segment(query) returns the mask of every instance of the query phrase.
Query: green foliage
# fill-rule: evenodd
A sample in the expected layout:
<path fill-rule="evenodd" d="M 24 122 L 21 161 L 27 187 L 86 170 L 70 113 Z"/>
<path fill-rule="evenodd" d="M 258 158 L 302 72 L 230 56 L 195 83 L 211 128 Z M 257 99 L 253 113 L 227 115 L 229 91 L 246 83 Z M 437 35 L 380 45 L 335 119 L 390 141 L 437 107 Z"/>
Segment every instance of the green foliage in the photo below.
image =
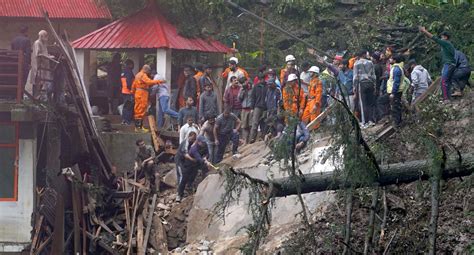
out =
<path fill-rule="evenodd" d="M 430 5 L 420 5 L 408 3 L 401 3 L 395 8 L 395 12 L 393 16 L 387 16 L 386 21 L 407 26 L 416 27 L 420 25 L 424 26 L 435 35 L 443 31 L 448 31 L 451 35 L 451 40 L 456 48 L 465 53 L 469 59 L 474 59 L 474 34 L 467 31 L 474 30 L 474 10 L 473 5 L 466 4 L 452 5 L 443 5 L 434 7 Z M 421 52 L 418 56 L 422 64 L 430 70 L 438 70 L 442 67 L 440 65 L 439 48 L 435 47 L 427 52 Z M 435 56 L 434 60 L 428 56 Z M 435 44 L 432 42 L 426 42 L 429 44 Z"/>

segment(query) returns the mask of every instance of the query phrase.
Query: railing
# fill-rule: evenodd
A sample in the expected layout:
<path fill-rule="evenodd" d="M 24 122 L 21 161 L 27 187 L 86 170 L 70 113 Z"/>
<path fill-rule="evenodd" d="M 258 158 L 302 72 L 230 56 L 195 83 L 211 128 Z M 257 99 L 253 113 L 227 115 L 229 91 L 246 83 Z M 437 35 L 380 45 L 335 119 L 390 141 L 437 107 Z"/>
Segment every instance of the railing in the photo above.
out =
<path fill-rule="evenodd" d="M 14 100 L 18 103 L 20 103 L 22 99 L 26 74 L 25 73 L 27 69 L 23 66 L 24 62 L 24 56 L 23 52 L 19 51 L 9 50 L 4 50 L 0 49 L 0 99 Z"/>

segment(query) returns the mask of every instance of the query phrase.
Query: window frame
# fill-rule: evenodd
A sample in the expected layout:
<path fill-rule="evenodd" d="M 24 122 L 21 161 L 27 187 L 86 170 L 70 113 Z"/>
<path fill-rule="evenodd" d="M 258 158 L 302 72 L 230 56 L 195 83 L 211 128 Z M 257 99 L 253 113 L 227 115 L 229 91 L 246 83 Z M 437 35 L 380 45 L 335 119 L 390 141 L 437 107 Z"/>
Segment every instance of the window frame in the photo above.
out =
<path fill-rule="evenodd" d="M 0 125 L 13 125 L 15 129 L 15 143 L 11 144 L 0 143 L 0 148 L 15 148 L 15 155 L 14 170 L 14 174 L 13 197 L 8 198 L 2 197 L 0 197 L 0 202 L 14 202 L 18 201 L 18 184 L 19 152 L 19 122 L 0 121 Z"/>

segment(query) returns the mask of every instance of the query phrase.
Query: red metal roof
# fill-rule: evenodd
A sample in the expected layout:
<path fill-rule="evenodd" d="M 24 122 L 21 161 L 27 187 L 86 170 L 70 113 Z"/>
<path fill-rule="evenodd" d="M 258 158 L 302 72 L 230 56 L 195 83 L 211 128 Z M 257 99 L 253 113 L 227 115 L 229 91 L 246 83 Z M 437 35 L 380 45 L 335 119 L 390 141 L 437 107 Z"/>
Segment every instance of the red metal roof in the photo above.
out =
<path fill-rule="evenodd" d="M 98 0 L 0 0 L 0 17 L 31 18 L 43 18 L 43 10 L 48 12 L 50 19 L 111 19 L 112 17 L 109 10 L 105 4 L 98 4 Z"/>
<path fill-rule="evenodd" d="M 73 47 L 81 49 L 100 49 L 104 50 L 119 49 L 150 49 L 165 48 L 196 51 L 227 53 L 230 49 L 226 46 L 218 41 L 210 39 L 208 40 L 196 38 L 186 38 L 178 34 L 176 27 L 167 21 L 165 17 L 161 14 L 156 6 L 152 5 L 130 16 L 123 18 L 82 37 L 73 42 Z"/>

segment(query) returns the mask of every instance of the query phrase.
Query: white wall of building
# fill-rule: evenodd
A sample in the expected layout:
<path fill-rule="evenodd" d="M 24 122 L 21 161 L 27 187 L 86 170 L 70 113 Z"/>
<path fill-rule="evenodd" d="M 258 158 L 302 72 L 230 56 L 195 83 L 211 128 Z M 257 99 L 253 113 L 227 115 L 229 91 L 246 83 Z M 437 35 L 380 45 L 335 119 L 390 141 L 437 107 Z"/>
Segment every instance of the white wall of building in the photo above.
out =
<path fill-rule="evenodd" d="M 32 228 L 31 223 L 31 217 L 34 209 L 35 201 L 35 178 L 36 180 L 34 164 L 36 157 L 36 139 L 19 139 L 19 152 L 18 183 L 18 201 L 12 202 L 0 202 L 0 252 L 8 252 L 21 251 L 24 245 L 27 245 L 31 239 L 31 233 Z"/>

